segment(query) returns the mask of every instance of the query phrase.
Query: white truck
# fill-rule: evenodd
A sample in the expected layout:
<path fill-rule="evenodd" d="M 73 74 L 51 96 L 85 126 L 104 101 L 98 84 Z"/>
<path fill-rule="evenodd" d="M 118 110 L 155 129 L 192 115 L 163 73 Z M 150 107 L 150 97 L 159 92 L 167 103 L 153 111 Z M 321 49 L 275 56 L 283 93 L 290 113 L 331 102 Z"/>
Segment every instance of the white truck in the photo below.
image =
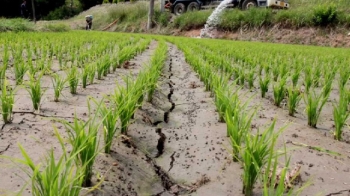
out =
<path fill-rule="evenodd" d="M 214 8 L 220 4 L 223 0 L 169 0 L 165 2 L 165 8 L 170 10 L 173 13 L 177 15 L 181 15 L 187 11 L 191 11 L 209 8 Z M 278 8 L 285 9 L 289 8 L 289 5 L 288 0 L 232 0 L 227 7 L 237 7 L 244 10 L 249 8 L 252 7 L 265 7 Z"/>

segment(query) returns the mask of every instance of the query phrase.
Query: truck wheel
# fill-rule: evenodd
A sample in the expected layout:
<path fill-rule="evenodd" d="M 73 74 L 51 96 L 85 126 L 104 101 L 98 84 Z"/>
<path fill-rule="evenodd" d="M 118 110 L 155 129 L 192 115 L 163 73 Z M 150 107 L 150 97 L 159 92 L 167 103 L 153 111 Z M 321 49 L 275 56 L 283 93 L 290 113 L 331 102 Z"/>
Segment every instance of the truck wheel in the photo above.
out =
<path fill-rule="evenodd" d="M 256 0 L 245 0 L 242 5 L 242 9 L 245 10 L 250 8 L 257 7 L 257 5 Z"/>
<path fill-rule="evenodd" d="M 180 3 L 176 4 L 174 8 L 174 12 L 176 15 L 180 15 L 184 13 L 185 11 L 186 13 L 186 9 L 184 4 L 183 3 Z"/>
<path fill-rule="evenodd" d="M 190 11 L 195 11 L 199 10 L 199 4 L 196 2 L 192 2 L 188 5 L 187 10 Z"/>

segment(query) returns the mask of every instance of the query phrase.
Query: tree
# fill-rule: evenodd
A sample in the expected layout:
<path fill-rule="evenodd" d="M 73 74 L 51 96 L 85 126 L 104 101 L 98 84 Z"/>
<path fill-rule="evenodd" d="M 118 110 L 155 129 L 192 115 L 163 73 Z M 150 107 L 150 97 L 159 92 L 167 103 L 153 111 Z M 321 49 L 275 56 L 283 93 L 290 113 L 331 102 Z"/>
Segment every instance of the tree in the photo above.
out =
<path fill-rule="evenodd" d="M 35 7 L 34 0 L 31 0 L 32 4 L 33 18 L 34 23 L 36 23 L 36 18 L 35 11 Z"/>
<path fill-rule="evenodd" d="M 86 10 L 96 5 L 101 4 L 102 4 L 103 0 L 79 0 L 80 4 L 81 3 L 83 10 Z"/>
<path fill-rule="evenodd" d="M 32 2 L 32 0 L 27 0 L 27 8 L 30 13 L 31 17 L 33 15 L 32 10 L 33 12 L 33 3 L 35 6 L 34 8 L 36 13 L 35 15 L 37 19 L 47 15 L 50 12 L 66 4 L 66 0 L 35 0 L 35 2 Z M 24 0 L 0 0 L 1 4 L 0 9 L 0 17 L 5 17 L 9 18 L 16 17 L 20 17 L 21 15 L 21 5 L 23 1 Z"/>
<path fill-rule="evenodd" d="M 148 17 L 147 30 L 150 30 L 152 27 L 152 21 L 154 13 L 154 0 L 150 0 L 150 4 L 149 9 Z"/>

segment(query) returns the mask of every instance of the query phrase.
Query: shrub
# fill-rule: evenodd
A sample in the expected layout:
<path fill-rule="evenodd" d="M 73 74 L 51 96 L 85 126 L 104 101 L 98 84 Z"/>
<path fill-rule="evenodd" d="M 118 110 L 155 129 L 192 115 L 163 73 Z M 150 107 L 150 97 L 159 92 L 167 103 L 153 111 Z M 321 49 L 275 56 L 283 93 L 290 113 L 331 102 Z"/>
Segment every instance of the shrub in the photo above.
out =
<path fill-rule="evenodd" d="M 74 16 L 75 15 L 79 14 L 82 10 L 81 8 L 77 7 L 71 7 L 73 8 L 64 5 L 52 11 L 46 16 L 42 19 L 47 20 L 53 20 L 66 19 Z"/>
<path fill-rule="evenodd" d="M 223 14 L 222 19 L 219 25 L 220 28 L 226 30 L 236 30 L 240 28 L 244 19 L 244 17 L 245 17 L 243 12 L 239 10 L 231 10 L 227 11 Z"/>
<path fill-rule="evenodd" d="M 260 27 L 270 25 L 272 22 L 272 11 L 269 9 L 264 9 L 255 8 L 247 10 L 244 13 L 244 18 L 243 22 L 250 27 Z"/>
<path fill-rule="evenodd" d="M 33 23 L 32 23 L 27 20 L 18 18 L 16 19 L 1 19 L 0 17 L 0 32 L 12 31 L 16 32 L 27 31 L 34 31 L 34 27 Z"/>
<path fill-rule="evenodd" d="M 43 27 L 42 31 L 55 32 L 65 32 L 70 30 L 70 27 L 68 25 L 61 23 L 57 23 L 59 24 L 48 24 L 44 25 L 44 29 Z"/>
<path fill-rule="evenodd" d="M 181 15 L 174 20 L 174 25 L 176 28 L 180 28 L 182 30 L 186 30 L 194 28 L 199 28 L 204 26 L 206 22 L 212 11 L 213 10 L 204 10 L 206 11 L 201 11 L 187 12 Z"/>
<path fill-rule="evenodd" d="M 313 11 L 313 21 L 315 25 L 322 26 L 326 26 L 333 23 L 337 22 L 338 18 L 338 13 L 337 8 L 334 4 L 326 5 L 328 4 L 324 4 L 322 5 L 318 5 Z"/>
<path fill-rule="evenodd" d="M 288 27 L 294 27 L 298 28 L 307 26 L 311 26 L 313 22 L 312 21 L 312 13 L 304 8 L 302 6 L 301 8 L 288 10 L 284 10 L 279 12 L 273 17 L 274 21 L 272 22 L 277 23 L 278 23 Z"/>
<path fill-rule="evenodd" d="M 168 26 L 169 20 L 170 22 L 171 14 L 168 12 L 161 12 L 157 10 L 156 10 L 154 15 L 155 21 L 160 25 L 158 26 L 164 27 Z"/>

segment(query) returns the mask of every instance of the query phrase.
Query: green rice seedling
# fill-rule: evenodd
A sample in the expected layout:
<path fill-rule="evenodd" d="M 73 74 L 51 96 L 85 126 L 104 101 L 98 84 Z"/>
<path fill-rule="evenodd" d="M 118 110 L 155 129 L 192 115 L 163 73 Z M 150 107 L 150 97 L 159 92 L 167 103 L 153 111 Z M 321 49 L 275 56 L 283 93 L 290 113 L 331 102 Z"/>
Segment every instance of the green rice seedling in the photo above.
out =
<path fill-rule="evenodd" d="M 94 79 L 96 74 L 96 65 L 97 64 L 93 63 L 91 64 L 90 65 L 90 69 L 88 73 L 89 83 L 90 85 L 94 83 Z"/>
<path fill-rule="evenodd" d="M 318 87 L 319 85 L 320 80 L 321 76 L 321 72 L 322 74 L 321 70 L 322 66 L 315 66 L 312 73 L 313 77 L 312 82 L 312 86 L 314 87 Z"/>
<path fill-rule="evenodd" d="M 25 149 L 20 145 L 20 149 L 24 160 L 20 160 L 21 163 L 31 168 L 25 171 L 30 178 L 31 179 L 32 187 L 31 186 L 32 195 L 39 196 L 46 196 L 50 195 L 61 196 L 79 196 L 82 189 L 81 185 L 83 177 L 83 174 L 80 168 L 75 166 L 74 160 L 74 156 L 67 157 L 66 152 L 56 161 L 53 148 L 51 149 L 46 157 L 44 168 L 41 164 L 35 165 L 33 160 L 29 156 Z"/>
<path fill-rule="evenodd" d="M 259 81 L 261 92 L 261 97 L 264 98 L 265 98 L 266 94 L 268 91 L 270 80 L 271 79 L 267 76 L 266 75 L 264 79 L 263 80 L 261 76 L 259 79 Z"/>
<path fill-rule="evenodd" d="M 41 78 L 43 74 L 43 72 L 42 71 L 36 79 L 34 75 L 29 74 L 29 79 L 30 79 L 26 89 L 29 93 L 31 98 L 34 110 L 39 110 L 39 108 L 41 101 L 42 96 L 44 93 L 44 92 L 41 88 Z"/>
<path fill-rule="evenodd" d="M 133 82 L 129 77 L 125 77 L 124 80 L 126 84 L 126 86 L 125 87 L 118 84 L 116 89 L 114 93 L 111 97 L 115 105 L 115 107 L 117 107 L 120 112 L 119 111 L 119 115 L 121 126 L 121 133 L 123 134 L 127 134 L 128 125 L 129 125 L 131 117 L 132 117 L 137 107 L 136 103 L 138 102 L 139 97 L 135 95 L 136 90 L 134 89 L 139 89 L 139 87 L 135 86 Z"/>
<path fill-rule="evenodd" d="M 67 79 L 57 74 L 53 74 L 51 79 L 52 81 L 53 86 L 54 90 L 54 100 L 55 102 L 59 102 L 59 98 L 61 95 L 65 85 L 67 81 Z"/>
<path fill-rule="evenodd" d="M 284 78 L 288 75 L 289 71 L 288 73 L 289 70 L 287 69 L 288 65 L 285 63 L 280 62 L 280 75 L 279 73 L 280 77 L 280 78 Z"/>
<path fill-rule="evenodd" d="M 301 91 L 297 88 L 293 86 L 292 86 L 288 88 L 288 103 L 287 103 L 289 114 L 290 116 L 294 116 L 294 114 L 296 111 L 296 109 L 302 97 Z"/>
<path fill-rule="evenodd" d="M 234 97 L 238 95 L 234 95 L 238 92 L 239 88 L 237 88 L 234 92 L 230 93 L 230 91 L 228 87 L 224 86 L 219 86 L 215 88 L 215 97 L 214 101 L 219 115 L 219 122 L 225 122 L 225 118 L 226 112 L 227 109 L 231 109 L 230 106 L 230 105 L 234 104 Z"/>
<path fill-rule="evenodd" d="M 274 133 L 275 121 L 274 120 L 270 127 L 261 133 L 259 132 L 255 135 L 247 134 L 245 138 L 245 147 L 240 151 L 242 156 L 243 164 L 243 194 L 247 196 L 253 195 L 254 186 L 259 176 L 262 172 L 268 162 L 269 158 L 270 158 L 276 143 L 278 137 L 284 129 L 281 129 Z"/>
<path fill-rule="evenodd" d="M 119 117 L 119 112 L 118 108 L 114 107 L 115 108 L 112 107 L 108 108 L 104 102 L 103 98 L 100 103 L 97 103 L 95 99 L 94 101 L 96 105 L 100 105 L 98 112 L 100 115 L 102 119 L 103 127 L 103 133 L 105 145 L 104 148 L 104 152 L 109 154 L 111 150 L 112 143 L 115 136 L 119 129 L 119 125 L 118 121 Z"/>
<path fill-rule="evenodd" d="M 349 68 L 345 66 L 341 66 L 339 73 L 339 89 L 343 89 L 344 85 L 345 86 L 349 79 L 350 75 L 350 70 Z"/>
<path fill-rule="evenodd" d="M 69 60 L 68 59 L 64 59 L 62 68 L 60 69 L 63 70 L 64 70 L 68 68 L 68 62 Z"/>
<path fill-rule="evenodd" d="M 98 61 L 100 62 L 97 62 L 96 66 L 97 70 L 97 78 L 98 80 L 102 80 L 102 77 L 105 70 L 104 63 L 103 65 L 102 61 Z"/>
<path fill-rule="evenodd" d="M 149 79 L 150 80 L 152 81 L 149 82 L 148 93 L 147 92 L 148 96 L 147 100 L 148 102 L 152 102 L 153 96 L 154 93 L 156 88 L 157 88 L 157 82 L 153 80 L 155 79 L 150 76 Z M 157 76 L 154 77 L 158 78 Z"/>
<path fill-rule="evenodd" d="M 2 93 L 0 96 L 1 104 L 1 111 L 4 123 L 6 124 L 12 122 L 12 111 L 14 103 L 14 90 L 11 89 L 11 87 L 9 87 L 6 80 L 3 82 Z"/>
<path fill-rule="evenodd" d="M 243 86 L 245 81 L 245 73 L 243 68 L 242 68 L 238 71 L 240 71 L 239 82 L 239 84 Z"/>
<path fill-rule="evenodd" d="M 53 61 L 52 57 L 48 59 L 46 63 L 46 65 L 44 69 L 44 74 L 48 75 L 52 73 L 52 69 Z"/>
<path fill-rule="evenodd" d="M 61 70 L 65 69 L 64 68 L 64 65 L 63 60 L 64 62 L 63 58 L 63 54 L 61 52 L 61 54 L 57 56 L 59 64 L 60 71 Z"/>
<path fill-rule="evenodd" d="M 98 150 L 99 143 L 97 135 L 100 126 L 96 122 L 96 114 L 93 118 L 91 117 L 85 122 L 78 119 L 76 115 L 75 116 L 72 124 L 66 121 L 63 121 L 68 133 L 69 138 L 69 142 L 72 146 L 72 153 L 77 155 L 75 160 L 77 165 L 82 168 L 84 174 L 82 184 L 83 187 L 87 187 L 91 186 L 91 178 L 94 172 L 92 171 L 96 156 L 98 155 L 99 149 Z"/>
<path fill-rule="evenodd" d="M 160 42 L 159 46 L 158 47 L 152 57 L 151 62 L 151 66 L 148 71 L 144 73 L 144 77 L 146 81 L 144 82 L 140 81 L 143 83 L 147 83 L 148 84 L 145 90 L 146 93 L 147 91 L 148 97 L 148 102 L 151 102 L 153 97 L 154 92 L 157 86 L 157 82 L 159 77 L 161 73 L 161 70 L 163 66 L 167 56 L 167 46 L 165 42 Z M 143 96 L 141 96 L 139 101 L 138 104 L 142 104 Z M 140 73 L 138 78 L 142 78 L 142 74 L 141 76 Z"/>
<path fill-rule="evenodd" d="M 322 90 L 322 95 L 324 98 L 328 98 L 332 89 L 333 80 L 331 79 L 327 79 L 329 80 L 326 80 Z"/>
<path fill-rule="evenodd" d="M 23 83 L 23 78 L 27 71 L 28 71 L 28 67 L 24 62 L 23 60 L 19 61 L 16 61 L 14 64 L 13 69 L 14 67 L 14 72 L 16 80 L 16 84 L 19 85 Z"/>
<path fill-rule="evenodd" d="M 237 100 L 233 100 L 236 102 L 236 107 L 234 108 L 231 107 L 230 109 L 226 110 L 226 116 L 225 118 L 227 126 L 227 132 L 230 139 L 233 151 L 232 153 L 233 155 L 233 161 L 236 161 L 235 162 L 239 160 L 239 155 L 241 148 L 241 146 L 246 135 L 250 133 L 251 129 L 251 124 L 252 120 L 256 113 L 256 110 L 251 112 L 247 111 L 245 111 L 246 109 L 246 104 L 245 104 L 241 106 L 239 105 L 238 96 L 236 96 Z"/>
<path fill-rule="evenodd" d="M 90 69 L 91 65 L 85 65 L 83 69 L 81 75 L 82 73 L 82 87 L 85 88 L 86 88 L 87 84 L 87 80 L 90 72 Z"/>
<path fill-rule="evenodd" d="M 266 76 L 269 76 L 270 75 L 271 67 L 267 62 L 264 66 L 264 71 Z"/>
<path fill-rule="evenodd" d="M 2 66 L 0 68 L 0 88 L 4 87 L 3 86 L 4 80 L 5 82 L 6 71 L 8 67 L 9 63 L 9 56 L 8 47 L 6 44 L 3 48 L 4 53 L 2 59 Z"/>
<path fill-rule="evenodd" d="M 218 89 L 215 89 L 215 104 L 218 111 L 219 117 L 219 122 L 225 122 L 224 114 L 225 114 L 227 107 L 230 101 L 229 97 L 224 89 L 220 88 L 216 88 Z"/>
<path fill-rule="evenodd" d="M 279 82 L 279 83 L 274 85 L 273 89 L 274 99 L 274 104 L 279 107 L 280 107 L 280 105 L 284 98 L 285 98 L 286 90 L 285 86 L 286 82 L 286 78 L 282 78 Z"/>
<path fill-rule="evenodd" d="M 3 52 L 2 61 L 3 65 L 1 66 L 5 67 L 8 67 L 9 63 L 9 58 L 10 60 L 9 55 L 9 49 L 7 45 L 3 46 Z"/>
<path fill-rule="evenodd" d="M 207 91 L 211 91 L 211 80 L 212 80 L 211 76 L 211 72 L 210 65 L 206 64 L 204 66 L 199 69 L 201 69 L 200 73 L 201 71 L 200 77 L 201 75 L 201 80 L 205 85 L 205 90 Z"/>
<path fill-rule="evenodd" d="M 285 179 L 289 165 L 290 161 L 289 157 L 286 161 L 285 167 L 283 167 L 279 175 L 277 174 L 278 170 L 278 165 L 279 161 L 278 159 L 281 155 L 286 154 L 285 144 L 284 146 L 284 152 L 280 153 L 280 154 L 276 152 L 271 147 L 267 161 L 267 166 L 263 175 L 263 194 L 264 196 L 275 195 L 284 195 L 287 190 L 286 186 L 285 185 Z"/>
<path fill-rule="evenodd" d="M 247 77 L 247 79 L 249 87 L 249 89 L 252 89 L 254 87 L 255 75 L 255 71 L 256 70 L 252 69 L 248 72 Z"/>
<path fill-rule="evenodd" d="M 76 54 L 77 53 L 73 52 L 71 54 L 71 67 L 72 69 L 73 65 L 75 65 L 76 58 Z"/>
<path fill-rule="evenodd" d="M 306 105 L 306 111 L 308 118 L 308 125 L 312 127 L 316 128 L 317 123 L 321 112 L 323 107 L 325 104 L 328 98 L 329 97 L 325 97 L 321 94 L 317 95 L 316 94 L 315 92 L 311 93 L 307 93 L 304 97 L 304 101 Z"/>
<path fill-rule="evenodd" d="M 238 80 L 239 78 L 239 69 L 236 67 L 235 66 L 232 70 L 232 75 L 234 80 Z M 239 80 L 238 83 L 239 85 Z"/>
<path fill-rule="evenodd" d="M 324 81 L 323 85 L 325 85 L 331 81 L 333 81 L 330 83 L 333 83 L 334 78 L 335 78 L 337 71 L 338 68 L 333 68 L 330 66 L 325 66 L 324 75 Z"/>
<path fill-rule="evenodd" d="M 55 134 L 57 137 L 63 151 L 63 153 L 57 160 L 54 154 L 54 149 L 50 150 L 45 158 L 43 165 L 39 163 L 40 164 L 35 165 L 34 161 L 30 158 L 28 154 L 23 147 L 19 145 L 20 150 L 24 159 L 22 160 L 14 160 L 24 165 L 29 167 L 29 169 L 23 169 L 26 174 L 30 177 L 32 186 L 31 187 L 32 195 L 39 196 L 47 196 L 51 195 L 60 196 L 79 196 L 82 189 L 81 185 L 82 185 L 84 177 L 83 167 L 76 166 L 75 161 L 77 156 L 80 151 L 78 151 L 69 155 L 68 154 L 63 141 L 56 128 L 55 130 Z"/>
<path fill-rule="evenodd" d="M 293 86 L 294 87 L 296 87 L 298 83 L 300 75 L 301 69 L 300 67 L 296 67 L 293 71 L 292 76 L 291 74 L 291 78 Z"/>
<path fill-rule="evenodd" d="M 272 69 L 273 79 L 276 83 L 278 79 L 280 74 L 280 67 L 276 64 L 274 65 L 273 65 Z"/>
<path fill-rule="evenodd" d="M 79 75 L 78 70 L 76 66 L 74 66 L 68 70 L 67 74 L 67 78 L 69 85 L 70 89 L 70 93 L 73 94 L 77 94 L 77 89 L 79 82 Z"/>
<path fill-rule="evenodd" d="M 38 69 L 33 63 L 29 63 L 28 66 L 28 71 L 31 75 L 35 75 L 39 70 Z"/>
<path fill-rule="evenodd" d="M 111 66 L 110 61 L 110 57 L 107 55 L 106 55 L 103 60 L 103 76 L 107 76 L 108 73 L 110 73 L 110 68 Z"/>
<path fill-rule="evenodd" d="M 262 62 L 260 65 L 259 63 L 258 74 L 261 78 L 264 68 L 264 64 Z"/>
<path fill-rule="evenodd" d="M 341 90 L 340 97 L 338 105 L 333 104 L 333 113 L 334 121 L 335 125 L 334 138 L 335 139 L 339 141 L 343 138 L 342 137 L 343 128 L 346 122 L 349 117 L 350 113 L 350 111 L 348 111 L 348 100 L 346 92 L 343 90 Z"/>
<path fill-rule="evenodd" d="M 278 196 L 282 195 L 287 196 L 296 196 L 301 194 L 306 187 L 310 186 L 310 182 L 305 183 L 302 187 L 296 189 L 292 186 L 293 182 L 297 179 L 300 174 L 297 170 L 289 172 L 290 164 L 290 157 L 287 156 L 287 150 L 285 144 L 282 152 L 277 151 L 275 153 L 273 149 L 270 149 L 267 165 L 264 172 L 262 177 L 263 189 L 263 196 Z M 278 167 L 279 162 L 279 158 L 284 155 L 285 163 L 283 168 Z M 288 181 L 285 180 L 288 179 Z"/>
<path fill-rule="evenodd" d="M 42 60 L 38 60 L 37 65 L 36 63 L 36 68 L 40 71 L 45 70 L 45 58 L 40 59 Z"/>
<path fill-rule="evenodd" d="M 4 65 L 0 67 L 0 88 L 2 88 L 6 78 L 6 74 L 7 66 L 4 62 Z"/>
<path fill-rule="evenodd" d="M 312 84 L 312 80 L 311 69 L 310 67 L 305 67 L 304 72 L 304 80 L 305 92 L 307 92 L 308 93 Z"/>

